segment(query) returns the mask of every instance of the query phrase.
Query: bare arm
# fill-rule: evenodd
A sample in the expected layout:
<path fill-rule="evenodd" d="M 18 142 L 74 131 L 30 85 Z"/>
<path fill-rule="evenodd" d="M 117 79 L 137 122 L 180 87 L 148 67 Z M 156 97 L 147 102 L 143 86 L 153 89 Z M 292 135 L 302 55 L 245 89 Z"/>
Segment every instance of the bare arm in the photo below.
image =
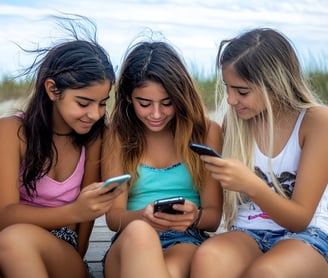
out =
<path fill-rule="evenodd" d="M 6 118 L 0 119 L 0 181 L 1 179 L 0 188 L 1 192 L 0 197 L 0 229 L 15 223 L 29 223 L 37 225 L 49 230 L 93 219 L 105 213 L 110 207 L 109 201 L 113 197 L 105 194 L 101 191 L 93 190 L 100 185 L 96 183 L 92 184 L 83 190 L 83 191 L 75 202 L 60 207 L 44 208 L 34 207 L 20 204 L 19 181 L 19 169 L 22 158 L 25 151 L 24 144 L 17 136 L 18 129 L 20 125 L 20 120 L 15 117 Z"/>
<path fill-rule="evenodd" d="M 222 188 L 219 182 L 216 180 L 208 173 L 204 182 L 204 187 L 200 193 L 201 205 L 203 210 L 198 226 L 198 228 L 212 232 L 216 231 L 220 223 L 222 213 L 223 195 Z M 221 153 L 222 149 L 222 131 L 220 126 L 216 122 L 211 121 L 210 125 L 209 130 L 205 144 L 211 147 L 217 151 L 217 152 Z"/>
<path fill-rule="evenodd" d="M 304 118 L 300 132 L 300 140 L 302 151 L 293 193 L 291 199 L 287 199 L 279 195 L 269 188 L 266 183 L 253 173 L 241 162 L 233 159 L 218 159 L 209 157 L 203 158 L 207 162 L 207 168 L 211 171 L 213 176 L 221 181 L 223 188 L 234 191 L 246 193 L 250 198 L 278 224 L 292 231 L 299 231 L 304 229 L 310 222 L 328 182 L 328 173 L 326 166 L 328 163 L 328 146 L 326 142 L 328 141 L 328 108 L 311 108 Z"/>
<path fill-rule="evenodd" d="M 119 231 L 123 229 L 129 223 L 134 219 L 140 219 L 143 211 L 129 211 L 126 209 L 127 203 L 128 193 L 125 187 L 125 191 L 118 196 L 114 200 L 111 208 L 106 215 L 106 221 L 109 228 L 113 231 Z M 108 142 L 108 129 L 104 135 L 104 139 L 101 156 L 101 179 L 104 180 L 123 174 L 122 163 L 120 156 L 120 152 L 119 148 L 109 148 L 109 143 L 113 146 L 120 146 L 120 143 L 116 141 L 114 142 Z"/>
<path fill-rule="evenodd" d="M 309 110 L 305 116 L 300 131 L 300 139 L 302 151 L 293 193 L 290 201 L 264 189 L 257 190 L 252 199 L 280 225 L 294 231 L 299 231 L 304 229 L 310 222 L 321 198 L 328 182 L 328 173 L 327 169 L 328 161 L 328 108 L 316 107 Z"/>
<path fill-rule="evenodd" d="M 100 182 L 100 163 L 101 145 L 102 141 L 100 137 L 86 148 L 86 160 L 82 188 L 94 182 Z M 83 259 L 87 251 L 89 243 L 89 239 L 93 228 L 94 222 L 93 220 L 85 222 L 78 224 L 78 244 L 77 248 Z"/>

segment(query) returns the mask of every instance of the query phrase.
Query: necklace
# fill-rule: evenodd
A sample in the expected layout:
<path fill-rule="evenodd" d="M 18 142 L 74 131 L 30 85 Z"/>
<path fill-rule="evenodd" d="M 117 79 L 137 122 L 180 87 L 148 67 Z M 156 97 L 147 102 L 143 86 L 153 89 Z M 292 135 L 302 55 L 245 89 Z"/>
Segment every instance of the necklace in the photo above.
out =
<path fill-rule="evenodd" d="M 60 133 L 53 131 L 53 134 L 57 136 L 70 136 L 74 133 L 72 131 L 68 133 Z"/>

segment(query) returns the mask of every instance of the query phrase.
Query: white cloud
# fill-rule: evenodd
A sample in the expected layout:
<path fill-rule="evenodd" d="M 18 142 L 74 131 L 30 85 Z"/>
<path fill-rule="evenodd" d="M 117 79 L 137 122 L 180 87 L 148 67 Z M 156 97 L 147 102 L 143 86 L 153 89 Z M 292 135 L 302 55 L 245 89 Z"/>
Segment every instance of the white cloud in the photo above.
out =
<path fill-rule="evenodd" d="M 56 33 L 52 24 L 41 19 L 50 14 L 58 14 L 58 11 L 86 15 L 95 21 L 98 27 L 99 41 L 109 52 L 115 65 L 119 65 L 122 57 L 128 45 L 136 35 L 146 27 L 162 32 L 168 40 L 181 50 L 188 64 L 211 73 L 213 69 L 217 46 L 220 40 L 234 36 L 243 30 L 255 27 L 270 27 L 279 29 L 287 35 L 294 43 L 301 55 L 306 57 L 310 52 L 313 54 L 327 52 L 326 48 L 328 44 L 328 4 L 324 0 L 271 1 L 250 0 L 246 1 L 236 0 L 231 1 L 215 0 L 192 1 L 184 0 L 149 1 L 126 0 L 116 1 L 98 0 L 62 1 L 64 0 L 32 1 L 28 2 L 22 1 L 21 5 L 4 4 L 3 0 L 0 4 L 0 49 L 1 53 L 0 62 L 0 74 L 11 72 L 18 68 L 20 63 L 29 63 L 31 58 L 27 58 L 15 45 L 11 44 L 10 40 L 23 44 L 28 44 L 32 42 L 46 42 L 47 37 Z"/>

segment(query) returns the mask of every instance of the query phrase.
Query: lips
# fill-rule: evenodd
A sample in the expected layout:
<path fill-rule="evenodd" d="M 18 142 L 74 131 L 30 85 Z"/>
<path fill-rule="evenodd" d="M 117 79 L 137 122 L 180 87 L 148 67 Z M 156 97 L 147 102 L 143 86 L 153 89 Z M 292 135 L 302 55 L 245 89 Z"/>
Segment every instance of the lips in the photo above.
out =
<path fill-rule="evenodd" d="M 241 114 L 245 112 L 246 110 L 247 112 L 247 108 L 235 108 L 236 112 L 239 114 Z"/>
<path fill-rule="evenodd" d="M 158 127 L 163 125 L 164 121 L 148 121 L 148 124 L 153 127 Z"/>
<path fill-rule="evenodd" d="M 81 122 L 81 126 L 82 128 L 86 128 L 90 129 L 94 124 L 93 120 L 92 122 L 80 121 Z"/>

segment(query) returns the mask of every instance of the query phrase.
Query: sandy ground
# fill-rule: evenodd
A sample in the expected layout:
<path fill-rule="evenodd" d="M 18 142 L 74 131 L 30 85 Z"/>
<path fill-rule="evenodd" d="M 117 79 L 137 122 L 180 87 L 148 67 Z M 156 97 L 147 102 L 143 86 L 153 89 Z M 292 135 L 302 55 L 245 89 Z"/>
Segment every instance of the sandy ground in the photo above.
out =
<path fill-rule="evenodd" d="M 18 100 L 8 100 L 0 102 L 0 117 L 4 116 L 9 115 L 16 112 L 17 110 L 18 109 L 22 107 L 22 102 L 24 102 L 20 99 L 16 99 Z"/>

